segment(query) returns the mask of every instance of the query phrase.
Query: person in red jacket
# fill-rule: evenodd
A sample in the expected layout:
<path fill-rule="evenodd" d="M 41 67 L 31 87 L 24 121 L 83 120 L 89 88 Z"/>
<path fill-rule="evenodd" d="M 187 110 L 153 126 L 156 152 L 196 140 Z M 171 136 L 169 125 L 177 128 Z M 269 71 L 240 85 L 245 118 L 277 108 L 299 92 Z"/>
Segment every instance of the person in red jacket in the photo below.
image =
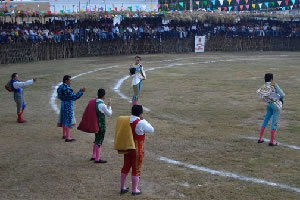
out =
<path fill-rule="evenodd" d="M 131 150 L 124 154 L 124 164 L 121 170 L 121 188 L 120 195 L 124 194 L 128 192 L 128 187 L 127 189 L 125 185 L 126 181 L 126 178 L 131 168 L 132 170 L 132 195 L 139 195 L 143 193 L 138 189 L 140 174 L 141 176 L 141 169 L 144 157 L 144 149 L 145 133 L 154 133 L 154 129 L 143 117 L 143 109 L 142 105 L 134 105 L 132 108 L 132 114 L 130 117 L 130 124 L 136 149 Z"/>

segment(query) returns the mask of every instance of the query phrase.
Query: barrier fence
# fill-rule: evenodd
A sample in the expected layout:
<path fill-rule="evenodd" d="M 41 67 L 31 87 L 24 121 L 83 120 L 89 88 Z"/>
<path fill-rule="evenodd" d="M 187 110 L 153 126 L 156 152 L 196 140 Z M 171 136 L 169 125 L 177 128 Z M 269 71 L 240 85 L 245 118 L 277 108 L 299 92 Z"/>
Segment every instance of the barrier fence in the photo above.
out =
<path fill-rule="evenodd" d="M 194 37 L 191 37 L 183 39 L 173 38 L 160 40 L 158 39 L 148 38 L 141 40 L 120 40 L 105 40 L 85 42 L 79 42 L 65 41 L 58 43 L 51 42 L 39 43 L 22 42 L 3 44 L 0 45 L 0 63 L 3 64 L 18 63 L 36 61 L 82 57 L 113 55 L 145 54 L 166 53 L 183 53 L 194 52 L 195 45 L 195 41 Z M 240 37 L 212 36 L 206 38 L 205 51 L 209 52 L 216 51 L 232 52 L 245 51 L 300 51 L 300 37 L 253 37 L 255 38 Z"/>

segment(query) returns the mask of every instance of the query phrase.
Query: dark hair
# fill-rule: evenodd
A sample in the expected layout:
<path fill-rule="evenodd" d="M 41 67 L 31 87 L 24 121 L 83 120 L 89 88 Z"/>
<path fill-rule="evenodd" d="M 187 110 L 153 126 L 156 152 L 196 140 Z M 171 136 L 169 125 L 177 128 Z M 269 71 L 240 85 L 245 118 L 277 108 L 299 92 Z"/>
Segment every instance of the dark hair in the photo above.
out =
<path fill-rule="evenodd" d="M 270 82 L 273 78 L 273 74 L 271 73 L 266 73 L 264 77 L 265 81 L 266 82 Z"/>
<path fill-rule="evenodd" d="M 63 83 L 67 82 L 66 81 L 70 80 L 71 76 L 69 75 L 65 75 L 63 78 Z"/>
<path fill-rule="evenodd" d="M 142 105 L 133 105 L 132 108 L 132 112 L 131 110 L 132 115 L 137 116 L 138 116 L 143 113 L 143 109 Z"/>
<path fill-rule="evenodd" d="M 17 73 L 13 73 L 11 76 L 11 80 L 12 80 L 16 77 Z"/>
<path fill-rule="evenodd" d="M 141 60 L 141 57 L 139 56 L 135 56 L 135 60 L 137 58 Z"/>
<path fill-rule="evenodd" d="M 105 96 L 105 90 L 101 88 L 99 89 L 98 90 L 98 97 L 99 99 Z"/>

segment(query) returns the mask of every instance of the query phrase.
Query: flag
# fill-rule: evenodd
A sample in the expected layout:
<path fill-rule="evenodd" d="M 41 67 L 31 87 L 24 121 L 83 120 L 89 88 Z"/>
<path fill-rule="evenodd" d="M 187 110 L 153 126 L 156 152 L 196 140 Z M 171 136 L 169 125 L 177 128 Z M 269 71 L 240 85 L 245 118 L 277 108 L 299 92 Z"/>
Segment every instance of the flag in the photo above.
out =
<path fill-rule="evenodd" d="M 269 7 L 269 2 L 266 2 L 264 3 L 267 8 Z"/>
<path fill-rule="evenodd" d="M 285 4 L 288 5 L 289 4 L 289 0 L 285 0 Z"/>

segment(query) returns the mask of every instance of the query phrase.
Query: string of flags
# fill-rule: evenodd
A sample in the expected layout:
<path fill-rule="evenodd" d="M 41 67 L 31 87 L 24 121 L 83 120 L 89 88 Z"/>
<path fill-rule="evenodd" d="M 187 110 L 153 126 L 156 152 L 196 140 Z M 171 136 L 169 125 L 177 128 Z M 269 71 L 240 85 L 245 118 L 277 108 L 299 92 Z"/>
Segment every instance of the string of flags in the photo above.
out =
<path fill-rule="evenodd" d="M 171 3 L 143 5 L 134 5 L 126 7 L 118 7 L 106 5 L 90 5 L 83 3 L 84 4 L 73 5 L 67 4 L 69 5 L 58 4 L 50 5 L 48 10 L 42 11 L 38 9 L 30 11 L 23 11 L 21 10 L 24 4 L 20 4 L 8 5 L 6 0 L 6 3 L 1 3 L 0 8 L 0 15 L 12 13 L 28 13 L 26 14 L 35 13 L 60 14 L 68 14 L 80 12 L 97 12 L 128 11 L 132 12 L 137 11 L 146 11 L 159 12 L 163 11 L 174 12 L 182 12 L 186 10 L 187 4 L 182 1 Z M 300 0 L 272 0 L 274 1 L 265 0 L 265 2 L 261 2 L 254 0 L 201 0 L 197 1 L 193 1 L 193 9 L 204 9 L 208 11 L 240 11 L 263 10 L 275 9 L 278 10 L 289 10 L 296 9 L 300 7 Z"/>

